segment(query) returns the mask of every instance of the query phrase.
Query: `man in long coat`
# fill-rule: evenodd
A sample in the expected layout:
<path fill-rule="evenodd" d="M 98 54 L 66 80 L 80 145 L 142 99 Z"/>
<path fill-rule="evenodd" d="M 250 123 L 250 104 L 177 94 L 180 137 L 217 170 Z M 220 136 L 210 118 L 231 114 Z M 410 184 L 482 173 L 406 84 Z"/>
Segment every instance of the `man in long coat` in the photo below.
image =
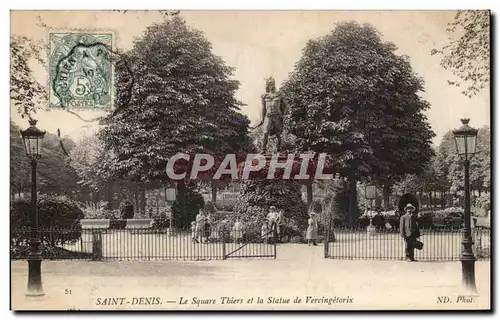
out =
<path fill-rule="evenodd" d="M 417 216 L 415 208 L 411 203 L 408 203 L 405 208 L 405 213 L 400 219 L 400 236 L 404 239 L 405 243 L 405 253 L 407 261 L 416 261 L 414 257 L 414 252 L 415 246 L 417 239 L 421 236 L 420 231 L 417 220 Z"/>

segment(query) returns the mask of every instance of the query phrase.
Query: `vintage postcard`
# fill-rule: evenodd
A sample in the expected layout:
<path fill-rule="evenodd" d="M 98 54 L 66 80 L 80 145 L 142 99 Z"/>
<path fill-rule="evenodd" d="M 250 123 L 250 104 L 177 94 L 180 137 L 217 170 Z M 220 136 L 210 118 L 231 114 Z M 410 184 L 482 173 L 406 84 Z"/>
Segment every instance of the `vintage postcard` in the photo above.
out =
<path fill-rule="evenodd" d="M 491 242 L 490 11 L 186 11 L 182 10 L 14 11 L 10 15 L 10 204 L 11 310 L 354 310 L 491 310 Z"/>

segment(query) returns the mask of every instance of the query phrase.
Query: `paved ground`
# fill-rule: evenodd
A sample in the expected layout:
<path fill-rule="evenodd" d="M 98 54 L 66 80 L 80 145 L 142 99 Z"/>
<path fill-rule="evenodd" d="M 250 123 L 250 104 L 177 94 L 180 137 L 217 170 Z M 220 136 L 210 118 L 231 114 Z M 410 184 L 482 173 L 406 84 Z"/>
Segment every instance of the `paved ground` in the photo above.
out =
<path fill-rule="evenodd" d="M 183 309 L 327 309 L 337 310 L 356 309 L 441 309 L 490 308 L 490 263 L 482 260 L 476 264 L 478 293 L 473 302 L 456 302 L 464 292 L 460 287 L 461 267 L 459 262 L 425 262 L 409 263 L 402 261 L 355 261 L 323 259 L 323 246 L 314 247 L 288 244 L 278 246 L 278 260 L 181 261 L 145 262 L 135 261 L 125 262 L 51 261 L 44 261 L 42 265 L 45 297 L 28 299 L 24 296 L 27 278 L 27 263 L 23 261 L 12 261 L 12 309 L 162 309 L 166 310 Z M 450 303 L 438 303 L 438 297 L 445 296 L 450 299 Z M 296 298 L 302 300 L 295 304 Z M 110 303 L 119 305 L 102 305 Z"/>

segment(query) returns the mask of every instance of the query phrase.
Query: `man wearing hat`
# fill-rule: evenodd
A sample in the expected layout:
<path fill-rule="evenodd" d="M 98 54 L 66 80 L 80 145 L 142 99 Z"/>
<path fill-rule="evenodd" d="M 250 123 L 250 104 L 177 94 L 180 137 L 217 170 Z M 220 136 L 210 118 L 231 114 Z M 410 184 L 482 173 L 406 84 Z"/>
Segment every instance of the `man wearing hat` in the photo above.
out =
<path fill-rule="evenodd" d="M 405 252 L 407 261 L 415 261 L 414 254 L 415 244 L 417 240 L 420 236 L 420 232 L 419 227 L 417 221 L 417 216 L 415 208 L 411 203 L 408 203 L 404 209 L 405 213 L 400 219 L 400 233 L 401 237 L 405 240 Z"/>

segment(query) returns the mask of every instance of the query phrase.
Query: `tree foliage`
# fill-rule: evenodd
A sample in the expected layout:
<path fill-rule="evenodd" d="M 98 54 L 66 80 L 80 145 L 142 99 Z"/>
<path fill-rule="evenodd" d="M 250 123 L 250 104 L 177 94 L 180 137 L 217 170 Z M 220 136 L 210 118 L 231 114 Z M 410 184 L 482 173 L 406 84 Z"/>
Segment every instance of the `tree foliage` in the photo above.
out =
<path fill-rule="evenodd" d="M 448 84 L 463 88 L 462 93 L 469 98 L 475 95 L 483 89 L 489 86 L 490 78 L 490 20 L 491 14 L 489 10 L 461 10 L 456 13 L 453 21 L 448 23 L 447 32 L 450 33 L 449 42 L 442 47 L 431 51 L 431 55 L 437 54 L 441 56 L 441 66 L 450 71 L 462 81 L 448 81 Z"/>
<path fill-rule="evenodd" d="M 491 188 L 491 152 L 490 148 L 491 144 L 491 133 L 490 128 L 486 126 L 479 129 L 477 138 L 476 151 L 470 162 L 470 185 L 472 190 L 478 190 L 489 191 Z M 438 156 L 443 165 L 441 174 L 445 176 L 448 186 L 451 191 L 455 191 L 463 190 L 464 172 L 463 164 L 457 152 L 453 134 L 450 130 L 444 137 L 439 147 L 439 152 Z"/>
<path fill-rule="evenodd" d="M 77 182 L 78 178 L 76 171 L 72 167 L 68 158 L 61 148 L 59 138 L 53 134 L 47 133 L 44 138 L 42 146 L 42 157 L 37 163 L 38 190 L 45 192 L 68 194 L 79 189 Z M 23 141 L 20 133 L 21 129 L 11 121 L 10 124 L 10 184 L 13 192 L 25 192 L 31 187 L 31 167 L 27 157 Z M 65 138 L 64 143 L 69 150 L 73 149 L 75 145 L 73 141 Z"/>
<path fill-rule="evenodd" d="M 389 187 L 407 173 L 419 173 L 423 170 L 433 154 L 431 144 L 434 134 L 424 113 L 430 105 L 419 96 L 424 89 L 422 80 L 413 71 L 408 57 L 396 55 L 396 45 L 382 40 L 376 29 L 369 24 L 361 25 L 354 22 L 342 22 L 328 35 L 308 41 L 301 57 L 282 89 L 290 107 L 286 120 L 290 133 L 294 135 L 297 148 L 303 151 L 325 152 L 329 155 L 336 171 L 349 180 L 348 192 L 350 199 L 350 217 L 357 216 L 356 181 L 372 180 L 381 185 Z"/>
<path fill-rule="evenodd" d="M 124 54 L 134 79 L 134 85 L 130 92 L 122 92 L 127 89 L 123 84 L 129 75 L 118 68 L 117 100 L 117 110 L 103 121 L 104 127 L 98 134 L 109 154 L 105 170 L 116 177 L 126 177 L 141 182 L 168 181 L 165 170 L 168 159 L 177 152 L 195 150 L 200 147 L 216 154 L 245 149 L 249 143 L 247 135 L 248 119 L 239 113 L 240 103 L 235 97 L 235 93 L 239 86 L 238 82 L 231 79 L 234 70 L 211 52 L 211 45 L 201 32 L 189 27 L 183 19 L 177 16 L 148 27 L 143 36 L 135 41 L 133 48 Z"/>
<path fill-rule="evenodd" d="M 415 173 L 421 171 L 432 155 L 431 141 L 434 136 L 424 112 L 430 106 L 418 94 L 423 91 L 423 81 L 413 73 L 408 57 L 395 55 L 396 45 L 382 41 L 377 31 L 370 25 L 361 26 L 352 22 L 339 24 L 330 34 L 315 40 L 310 40 L 304 49 L 302 57 L 284 85 L 285 95 L 290 105 L 290 111 L 287 118 L 287 125 L 291 133 L 296 136 L 296 143 L 300 149 L 327 153 L 333 158 L 338 172 L 343 176 L 353 176 L 357 179 L 362 179 L 370 176 L 383 183 L 390 181 L 406 173 Z"/>
<path fill-rule="evenodd" d="M 31 115 L 39 109 L 42 101 L 46 99 L 47 91 L 35 78 L 29 63 L 36 62 L 43 64 L 44 62 L 41 55 L 41 45 L 26 37 L 22 36 L 12 35 L 10 39 L 10 98 L 14 103 L 17 108 L 17 111 L 23 118 Z"/>
<path fill-rule="evenodd" d="M 399 193 L 410 193 L 439 191 L 456 193 L 463 190 L 464 178 L 464 170 L 463 163 L 457 152 L 453 134 L 450 129 L 443 137 L 432 160 L 422 172 L 418 174 L 408 174 L 395 186 L 395 190 Z M 471 190 L 486 191 L 491 191 L 491 132 L 489 127 L 486 126 L 479 129 L 477 138 L 476 153 L 472 158 L 470 164 L 470 184 Z"/>
<path fill-rule="evenodd" d="M 103 187 L 108 182 L 104 179 L 108 175 L 102 172 L 103 168 L 102 163 L 106 161 L 107 153 L 104 149 L 102 141 L 98 139 L 97 135 L 81 136 L 74 148 L 70 151 L 71 164 L 80 178 L 79 183 L 83 186 L 88 187 L 91 189 L 97 190 Z"/>

